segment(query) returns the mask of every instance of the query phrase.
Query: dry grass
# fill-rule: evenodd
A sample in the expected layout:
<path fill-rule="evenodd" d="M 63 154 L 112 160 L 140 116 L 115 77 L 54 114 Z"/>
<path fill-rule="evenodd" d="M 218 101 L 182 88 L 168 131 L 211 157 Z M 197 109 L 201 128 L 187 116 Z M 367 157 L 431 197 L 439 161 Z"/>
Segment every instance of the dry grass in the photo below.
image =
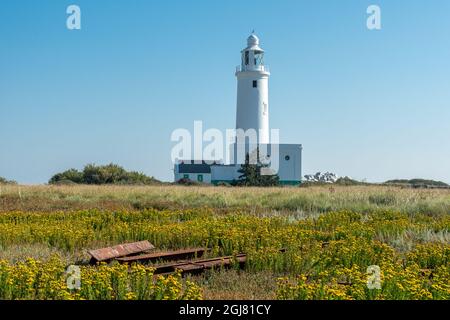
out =
<path fill-rule="evenodd" d="M 5 260 L 11 263 L 22 262 L 29 258 L 32 258 L 37 260 L 46 262 L 55 256 L 59 257 L 61 260 L 67 264 L 71 264 L 80 261 L 86 261 L 88 258 L 87 254 L 83 252 L 68 252 L 64 250 L 49 246 L 45 244 L 37 243 L 32 244 L 17 244 L 11 245 L 4 247 L 0 246 L 0 260 Z"/>
<path fill-rule="evenodd" d="M 447 230 L 440 230 L 436 231 L 429 228 L 423 229 L 408 229 L 403 232 L 399 234 L 390 235 L 378 234 L 377 239 L 382 242 L 386 243 L 400 252 L 407 252 L 412 250 L 417 244 L 432 243 L 450 244 L 450 232 Z"/>
<path fill-rule="evenodd" d="M 283 212 L 288 212 L 300 215 L 312 213 L 314 214 L 342 210 L 352 210 L 360 212 L 371 212 L 380 208 L 395 210 L 412 214 L 418 213 L 441 214 L 446 214 L 450 212 L 450 190 L 404 189 L 396 187 L 372 186 L 344 187 L 323 187 L 297 188 L 292 187 L 276 188 L 246 188 L 212 187 L 156 186 L 8 186 L 0 186 L 0 212 L 20 210 L 25 211 L 67 211 L 87 209 L 118 210 L 118 209 L 139 210 L 148 208 L 165 209 L 188 209 L 206 207 L 212 208 L 218 213 L 239 210 L 247 213 L 268 214 Z"/>
<path fill-rule="evenodd" d="M 217 272 L 209 272 L 204 274 L 204 275 L 193 277 L 193 280 L 203 288 L 204 298 L 208 300 L 270 300 L 276 298 L 277 276 L 270 272 L 265 271 L 253 273 L 243 271 L 229 270 L 224 270 Z"/>

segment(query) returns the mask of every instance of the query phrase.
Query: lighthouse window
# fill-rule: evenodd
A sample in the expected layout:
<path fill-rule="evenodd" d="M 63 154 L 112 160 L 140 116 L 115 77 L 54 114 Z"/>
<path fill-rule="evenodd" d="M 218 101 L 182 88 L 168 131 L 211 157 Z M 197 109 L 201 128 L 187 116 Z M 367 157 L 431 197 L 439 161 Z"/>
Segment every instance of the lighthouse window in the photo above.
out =
<path fill-rule="evenodd" d="M 256 51 L 255 54 L 255 65 L 258 66 L 262 65 L 264 64 L 263 60 L 264 54 L 262 51 Z"/>
<path fill-rule="evenodd" d="M 257 88 L 257 82 L 255 79 L 253 82 L 253 88 Z"/>
<path fill-rule="evenodd" d="M 249 51 L 246 51 L 245 54 L 245 65 L 249 65 Z"/>

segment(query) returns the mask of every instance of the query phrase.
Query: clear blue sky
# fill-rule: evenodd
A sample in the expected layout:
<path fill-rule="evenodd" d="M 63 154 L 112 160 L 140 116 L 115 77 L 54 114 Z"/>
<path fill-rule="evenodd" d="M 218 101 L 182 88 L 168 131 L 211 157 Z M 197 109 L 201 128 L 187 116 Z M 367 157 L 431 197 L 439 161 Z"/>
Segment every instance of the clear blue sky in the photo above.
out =
<path fill-rule="evenodd" d="M 450 0 L 383 1 L 379 0 L 237 1 L 51 0 L 5 0 L 0 3 L 0 175 L 24 183 L 44 183 L 55 173 L 72 167 L 81 169 L 85 163 L 105 164 L 113 162 L 164 180 L 172 180 L 171 147 L 170 134 L 176 128 L 192 128 L 194 120 L 203 120 L 206 128 L 233 128 L 235 121 L 236 82 L 234 71 L 248 35 L 254 28 L 261 40 L 272 75 L 270 81 L 270 119 L 272 128 L 280 128 L 282 142 L 304 144 L 303 174 L 326 171 L 376 182 L 394 178 L 430 178 L 450 182 Z M 371 4 L 379 4 L 382 10 L 382 31 L 369 31 L 366 27 L 366 8 Z M 82 12 L 82 31 L 69 31 L 66 27 L 66 7 L 71 4 L 80 5 Z"/>

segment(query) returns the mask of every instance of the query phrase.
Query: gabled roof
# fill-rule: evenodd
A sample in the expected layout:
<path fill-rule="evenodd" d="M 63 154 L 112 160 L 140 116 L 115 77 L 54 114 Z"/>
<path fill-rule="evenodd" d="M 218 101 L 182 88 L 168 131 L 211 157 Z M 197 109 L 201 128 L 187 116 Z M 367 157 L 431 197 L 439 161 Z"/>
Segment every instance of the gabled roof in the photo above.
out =
<path fill-rule="evenodd" d="M 209 165 L 204 162 L 200 163 L 194 163 L 194 161 L 189 161 L 187 162 L 181 162 L 178 166 L 178 172 L 181 173 L 198 173 L 209 174 L 211 173 L 211 169 L 210 165 Z"/>

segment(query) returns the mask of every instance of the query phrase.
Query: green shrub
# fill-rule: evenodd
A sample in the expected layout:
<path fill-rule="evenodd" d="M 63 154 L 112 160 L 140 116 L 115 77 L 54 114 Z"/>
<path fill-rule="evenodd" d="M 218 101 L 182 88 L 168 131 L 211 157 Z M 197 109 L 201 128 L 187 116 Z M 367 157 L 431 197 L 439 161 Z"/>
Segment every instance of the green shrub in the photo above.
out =
<path fill-rule="evenodd" d="M 70 182 L 75 183 L 82 183 L 83 181 L 83 173 L 75 169 L 71 169 L 60 173 L 59 173 L 55 175 L 50 179 L 49 183 L 52 184 L 69 184 Z"/>
<path fill-rule="evenodd" d="M 335 184 L 339 185 L 350 186 L 363 185 L 364 183 L 350 178 L 348 177 L 342 177 L 338 179 L 337 179 L 335 183 Z"/>
<path fill-rule="evenodd" d="M 0 177 L 0 184 L 17 184 L 17 182 L 16 181 L 8 180 L 2 177 Z"/>
<path fill-rule="evenodd" d="M 233 185 L 231 183 L 227 183 L 227 182 L 222 181 L 218 183 L 217 182 L 217 186 L 229 187 Z"/>
<path fill-rule="evenodd" d="M 409 180 L 403 179 L 397 179 L 395 180 L 390 180 L 385 182 L 385 184 L 403 185 L 408 186 L 415 187 L 419 188 L 420 187 L 450 187 L 449 185 L 443 182 L 439 181 L 423 179 L 413 179 Z"/>
<path fill-rule="evenodd" d="M 159 181 L 142 173 L 132 171 L 132 173 L 117 165 L 113 164 L 98 166 L 94 164 L 87 164 L 81 172 L 75 169 L 71 169 L 53 176 L 49 181 L 50 184 L 91 184 L 95 185 L 114 184 L 120 184 L 124 185 L 131 184 L 150 185 L 159 183 Z"/>
<path fill-rule="evenodd" d="M 191 180 L 187 178 L 183 178 L 179 180 L 178 179 L 177 184 L 181 185 L 190 186 L 197 186 L 204 185 L 203 183 L 196 181 Z"/>

